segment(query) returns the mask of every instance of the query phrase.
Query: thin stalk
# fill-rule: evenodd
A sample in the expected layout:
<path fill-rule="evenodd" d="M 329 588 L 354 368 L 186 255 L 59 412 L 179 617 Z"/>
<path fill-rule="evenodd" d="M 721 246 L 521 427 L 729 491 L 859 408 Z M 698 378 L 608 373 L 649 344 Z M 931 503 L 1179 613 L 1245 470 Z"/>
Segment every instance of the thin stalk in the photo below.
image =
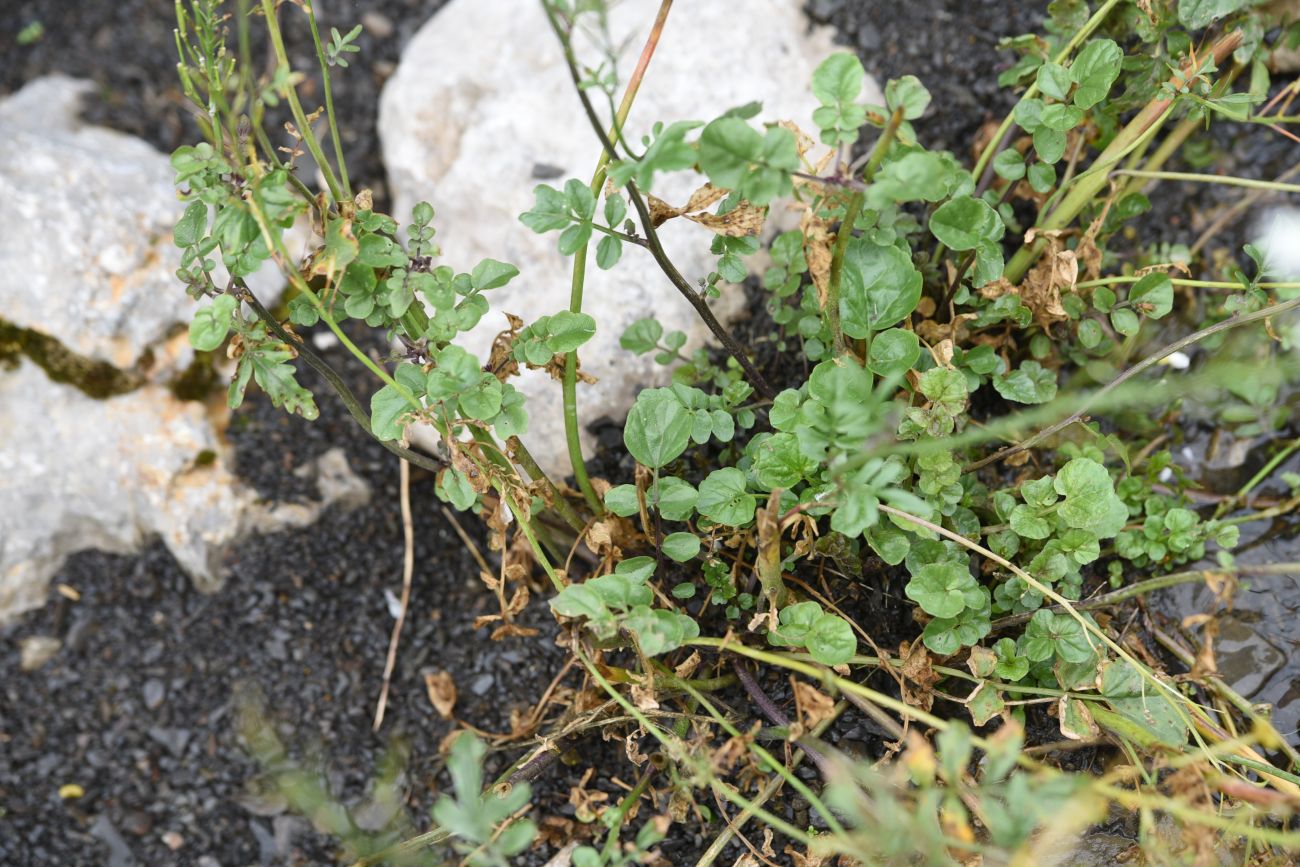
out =
<path fill-rule="evenodd" d="M 302 138 L 317 164 L 335 201 L 341 201 L 340 190 L 337 179 L 312 129 L 296 93 L 296 87 L 290 84 L 286 88 L 286 97 Z M 275 0 L 261 0 L 261 5 L 278 65 L 287 70 L 291 70 L 277 16 Z"/>
<path fill-rule="evenodd" d="M 1244 501 L 1251 491 L 1269 477 L 1277 467 L 1300 448 L 1300 438 L 1295 438 L 1275 455 L 1247 482 L 1243 485 L 1235 495 L 1224 500 L 1217 506 L 1213 517 L 1217 519 L 1229 511 L 1235 505 Z"/>
<path fill-rule="evenodd" d="M 1204 679 L 1220 697 L 1238 709 L 1254 726 L 1258 726 L 1269 735 L 1268 739 L 1279 745 L 1292 764 L 1292 769 L 1300 769 L 1300 755 L 1272 725 L 1269 721 L 1258 713 L 1248 700 L 1235 691 L 1224 681 L 1216 675 L 1208 675 Z M 1195 667 L 1195 659 L 1191 654 L 1163 630 L 1157 629 L 1152 633 L 1157 642 L 1190 669 Z M 1275 770 L 1271 768 L 1261 772 L 1271 774 Z M 1260 757 L 1246 756 L 1259 761 Z"/>
<path fill-rule="evenodd" d="M 1267 191 L 1291 193 L 1300 193 L 1300 184 L 1294 184 L 1213 174 L 1136 170 L 1121 170 L 1110 173 L 1114 175 L 1154 180 L 1168 180 L 1226 185 Z"/>
<path fill-rule="evenodd" d="M 776 393 L 749 358 L 742 346 L 718 320 L 704 299 L 679 272 L 664 249 L 644 198 L 630 179 L 624 187 L 638 215 L 651 254 L 665 275 L 692 306 L 711 332 L 743 370 L 747 380 L 762 397 L 773 400 Z M 577 66 L 570 47 L 565 41 L 566 56 L 571 79 L 592 129 L 611 158 L 615 151 L 613 143 L 603 128 L 585 89 L 581 87 Z M 559 38 L 564 42 L 564 35 L 557 31 Z"/>
<path fill-rule="evenodd" d="M 747 741 L 747 748 L 763 761 L 773 771 L 785 779 L 821 815 L 832 833 L 843 834 L 844 829 L 835 815 L 807 785 L 796 776 L 770 752 L 753 741 Z M 696 690 L 688 689 L 688 693 L 717 721 L 724 731 L 733 737 L 744 737 L 743 733 L 738 729 L 722 714 L 714 706 L 703 694 Z M 824 774 L 829 775 L 829 765 L 823 766 L 818 763 Z M 800 744 L 812 757 L 812 753 L 806 744 Z M 837 712 L 842 712 L 844 708 L 840 706 Z M 737 672 L 744 670 L 737 666 Z"/>
<path fill-rule="evenodd" d="M 552 504 L 562 519 L 576 532 L 580 534 L 585 530 L 585 525 L 558 489 L 537 463 L 523 443 L 516 437 L 510 437 L 505 444 L 512 458 L 520 464 L 531 479 L 542 484 L 550 495 Z"/>
<path fill-rule="evenodd" d="M 1143 580 L 1112 592 L 1073 603 L 1079 610 L 1093 610 L 1110 606 L 1160 590 L 1185 584 L 1202 582 L 1215 575 L 1231 574 L 1282 575 L 1300 572 L 1300 561 L 1251 566 L 1245 565 L 1179 572 Z M 995 631 L 1024 623 L 1031 619 L 1033 613 L 1022 613 L 999 618 L 991 623 L 991 629 Z M 1048 610 L 1062 611 L 1058 606 L 1051 606 Z"/>
<path fill-rule="evenodd" d="M 743 827 L 753 815 L 753 811 L 746 806 L 735 818 L 727 821 L 726 825 L 696 863 L 695 867 L 710 867 L 722 853 L 730 841 Z M 779 776 L 773 776 L 753 800 L 754 806 L 759 807 L 777 793 L 785 785 L 785 780 Z M 814 737 L 819 737 L 839 717 L 838 713 L 816 724 L 810 733 Z M 790 765 L 792 770 L 797 767 L 808 754 L 802 748 L 794 753 Z"/>
<path fill-rule="evenodd" d="M 604 506 L 591 484 L 582 455 L 576 397 L 577 365 L 577 352 L 570 352 L 566 354 L 562 385 L 563 412 L 567 447 L 575 480 L 593 514 L 604 516 Z M 612 122 L 612 137 L 620 135 L 651 59 L 657 46 L 673 0 L 661 0 L 660 8 L 642 51 L 636 67 L 626 86 L 621 102 Z M 588 245 L 584 243 L 574 254 L 571 279 L 570 312 L 581 313 L 585 280 Z M 550 25 L 560 41 L 576 87 L 586 100 L 576 73 L 576 59 L 573 54 L 571 40 L 564 34 L 557 17 L 549 2 L 541 0 Z M 613 148 L 607 147 L 602 150 L 590 185 L 591 193 L 598 196 L 605 182 L 607 165 L 613 157 Z"/>
<path fill-rule="evenodd" d="M 352 200 L 352 194 L 333 103 L 331 81 L 326 55 L 319 35 L 318 26 L 313 4 L 308 0 L 304 7 L 309 21 L 314 47 L 320 65 L 325 101 L 326 114 L 331 134 L 332 143 L 338 167 L 338 173 L 345 200 Z"/>
<path fill-rule="evenodd" d="M 1239 290 L 1247 288 L 1242 282 L 1201 280 L 1175 277 L 1170 277 L 1171 283 L 1175 286 L 1198 288 L 1228 290 Z M 1115 285 L 1134 284 L 1143 278 L 1136 276 L 1114 276 L 1093 280 L 1080 282 L 1075 285 L 1075 289 L 1083 289 Z M 1288 282 L 1257 282 L 1250 284 L 1254 287 L 1265 290 L 1278 290 L 1289 291 L 1300 290 L 1300 281 L 1290 281 Z"/>

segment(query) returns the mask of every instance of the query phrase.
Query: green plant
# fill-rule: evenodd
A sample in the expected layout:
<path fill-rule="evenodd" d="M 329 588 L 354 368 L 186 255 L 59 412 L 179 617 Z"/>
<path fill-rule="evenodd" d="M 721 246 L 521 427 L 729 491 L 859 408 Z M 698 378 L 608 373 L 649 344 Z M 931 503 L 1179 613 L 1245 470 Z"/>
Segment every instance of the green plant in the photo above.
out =
<path fill-rule="evenodd" d="M 442 499 L 486 516 L 496 550 L 516 531 L 557 592 L 548 599 L 585 674 L 662 746 L 677 820 L 709 809 L 695 793 L 706 789 L 800 845 L 870 861 L 917 851 L 938 862 L 954 851 L 1023 859 L 1055 807 L 1086 802 L 1077 831 L 1106 803 L 1167 815 L 1266 848 L 1295 846 L 1296 836 L 1238 789 L 1248 768 L 1285 804 L 1300 795 L 1295 769 L 1268 764 L 1255 747 L 1282 743 L 1268 723 L 1214 677 L 1200 682 L 1251 726 L 1204 708 L 1184 686 L 1136 655 L 1112 620 L 1090 613 L 1165 585 L 1158 572 L 1214 554 L 1229 571 L 1241 523 L 1291 512 L 1300 502 L 1228 516 L 1263 476 L 1213 514 L 1202 513 L 1152 417 L 1170 421 L 1193 396 L 1250 434 L 1277 429 L 1286 416 L 1269 408 L 1296 373 L 1287 337 L 1260 326 L 1300 306 L 1299 284 L 1268 282 L 1235 264 L 1207 280 L 1178 275 L 1215 266 L 1157 244 L 1133 254 L 1124 236 L 1151 207 L 1145 183 L 1226 180 L 1162 170 L 1201 124 L 1286 121 L 1255 111 L 1267 95 L 1268 12 L 1242 2 L 1052 2 L 1045 34 L 1008 41 L 1019 58 L 1000 80 L 1023 95 L 969 170 L 955 154 L 926 148 L 920 125 L 933 100 L 914 76 L 887 82 L 884 106 L 861 102 L 865 73 L 856 56 L 834 53 L 813 75 L 815 140 L 792 125 L 759 122 L 758 102 L 709 118 L 658 122 L 636 143 L 623 130 L 671 4 L 664 2 L 621 100 L 611 52 L 595 67 L 579 63 L 571 36 L 585 22 L 601 33 L 605 4 L 542 0 L 602 154 L 591 179 L 539 185 L 520 223 L 574 258 L 569 307 L 512 328 L 491 360 L 475 357 L 458 343 L 519 269 L 491 258 L 462 271 L 438 261 L 431 206 L 417 205 L 404 232 L 349 183 L 329 94 L 330 67 L 346 68 L 357 28 L 323 46 L 308 3 L 335 159 L 329 160 L 301 105 L 270 0 L 261 2 L 277 65 L 259 82 L 224 47 L 224 23 L 213 0 L 178 9 L 181 80 L 209 139 L 172 155 L 186 209 L 176 228 L 183 284 L 210 303 L 194 315 L 192 344 L 210 352 L 231 338 L 233 407 L 253 381 L 277 404 L 311 419 L 315 397 L 295 380 L 295 358 L 321 371 L 362 425 L 399 457 L 434 470 Z M 621 347 L 673 369 L 671 386 L 641 390 L 624 423 L 623 446 L 638 468 L 630 479 L 592 480 L 577 445 L 578 356 L 600 324 L 582 310 L 588 246 L 596 238 L 596 267 L 615 269 L 626 255 L 649 255 L 716 336 L 722 350 L 684 355 L 685 336 L 644 318 L 621 335 Z M 750 659 L 795 677 L 801 718 L 790 721 L 748 673 L 736 677 L 775 735 L 813 759 L 834 783 L 825 796 L 846 822 L 706 695 L 735 683 L 728 673 L 693 679 L 701 651 Z M 456 797 L 440 800 L 434 817 L 473 860 L 502 864 L 533 837 L 525 821 L 499 827 L 528 800 L 525 788 L 483 802 L 477 742 L 461 736 L 452 751 Z M 777 360 L 766 365 L 713 316 L 707 301 L 742 284 L 771 204 L 786 196 L 804 211 L 800 229 L 775 237 L 769 265 L 752 287 L 765 304 Z M 520 365 L 550 369 L 559 379 L 576 495 L 545 478 L 524 447 L 528 408 L 510 381 Z M 846 709 L 846 701 L 897 727 L 896 716 L 937 732 L 938 756 L 915 733 L 903 761 L 875 770 L 845 764 L 814 734 Z M 291 284 L 290 325 L 328 328 L 380 382 L 367 412 L 320 359 L 254 297 L 242 279 L 271 261 Z M 1059 771 L 1021 749 L 1022 724 L 1049 703 L 1062 737 L 1118 742 L 1133 772 L 1092 779 Z M 791 825 L 731 784 L 704 731 L 730 737 L 725 755 L 799 791 L 827 825 L 822 835 Z M 876 646 L 870 612 L 852 601 L 857 585 L 894 586 L 914 619 L 897 655 Z M 665 219 L 690 219 L 717 260 L 710 274 L 681 275 L 656 233 Z M 650 782 L 613 814 L 604 846 L 575 849 L 574 864 L 622 864 L 642 856 L 664 829 L 647 823 L 631 850 L 620 849 L 619 828 Z M 1185 770 L 1234 806 L 1227 818 L 1163 781 L 1164 769 Z M 292 155 L 284 161 L 261 126 L 266 107 L 284 103 L 294 118 Z M 1160 360 L 1201 344 L 1216 350 L 1178 383 L 1152 377 Z M 376 362 L 349 338 L 365 325 L 404 347 L 391 369 Z M 653 197 L 656 182 L 689 174 L 699 189 L 680 210 Z M 282 235 L 296 219 L 311 222 L 314 252 L 302 265 L 287 254 Z M 964 706 L 974 725 L 1000 728 L 989 738 L 929 712 L 937 694 Z M 399 445 L 410 424 L 430 424 L 442 447 L 432 458 Z M 293 170 L 300 144 L 320 165 L 326 187 L 315 196 Z M 896 677 L 901 699 L 863 686 L 847 674 L 880 668 Z M 598 564 L 584 580 L 556 565 L 585 543 Z M 671 700 L 681 715 L 671 728 L 645 713 Z M 1160 328 L 1196 329 L 1158 349 Z M 231 279 L 214 283 L 217 256 Z M 1241 377 L 1267 360 L 1268 376 Z"/>

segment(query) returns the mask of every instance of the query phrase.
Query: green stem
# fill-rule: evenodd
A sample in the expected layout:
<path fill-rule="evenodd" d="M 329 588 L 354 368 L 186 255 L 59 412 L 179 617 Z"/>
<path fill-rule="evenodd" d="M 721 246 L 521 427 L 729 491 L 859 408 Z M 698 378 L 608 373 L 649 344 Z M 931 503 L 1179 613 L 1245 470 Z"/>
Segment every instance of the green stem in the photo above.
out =
<path fill-rule="evenodd" d="M 312 129 L 296 93 L 296 87 L 290 84 L 286 88 L 286 97 L 303 141 L 317 164 L 335 201 L 341 201 L 340 191 L 336 177 Z M 261 5 L 279 68 L 291 71 L 290 66 L 277 17 L 275 0 L 261 0 Z"/>
<path fill-rule="evenodd" d="M 604 506 L 591 484 L 582 455 L 576 393 L 578 359 L 575 351 L 566 354 L 562 386 L 563 410 L 567 448 L 575 480 L 590 510 L 598 517 L 605 514 Z M 673 0 L 661 0 L 660 9 L 642 50 L 637 66 L 628 82 L 621 102 L 612 123 L 612 137 L 618 136 L 626 120 L 651 58 L 657 46 Z M 570 312 L 580 314 L 582 307 L 588 245 L 584 244 L 574 253 L 570 292 Z M 550 24 L 561 44 L 571 69 L 576 67 L 572 46 L 549 2 L 541 0 Z M 607 166 L 613 155 L 607 150 L 602 149 L 590 186 L 593 195 L 599 196 L 605 181 Z"/>
<path fill-rule="evenodd" d="M 1171 277 L 1171 283 L 1176 286 L 1213 289 L 1240 290 L 1246 288 L 1241 282 L 1200 280 Z M 1115 276 L 1095 280 L 1078 282 L 1074 289 L 1084 289 L 1105 286 L 1137 283 L 1142 278 L 1137 276 Z M 1268 290 L 1300 290 L 1300 280 L 1289 282 L 1259 282 L 1251 284 L 1254 288 Z"/>
<path fill-rule="evenodd" d="M 339 177 L 345 200 L 352 200 L 352 194 L 333 103 L 331 81 L 326 54 L 322 45 L 313 4 L 309 1 L 305 5 L 315 50 L 320 65 L 328 124 L 330 129 L 333 148 L 338 166 Z"/>
<path fill-rule="evenodd" d="M 581 534 L 585 529 L 585 524 L 565 499 L 562 494 L 537 463 L 523 443 L 516 437 L 507 438 L 506 446 L 514 460 L 518 462 L 533 481 L 541 483 L 548 491 L 553 506 L 562 519 L 577 533 Z"/>
<path fill-rule="evenodd" d="M 1166 180 L 1216 184 L 1277 192 L 1300 193 L 1300 184 L 1293 184 L 1212 174 L 1135 170 L 1119 170 L 1111 173 L 1118 176 L 1130 176 L 1143 179 Z"/>

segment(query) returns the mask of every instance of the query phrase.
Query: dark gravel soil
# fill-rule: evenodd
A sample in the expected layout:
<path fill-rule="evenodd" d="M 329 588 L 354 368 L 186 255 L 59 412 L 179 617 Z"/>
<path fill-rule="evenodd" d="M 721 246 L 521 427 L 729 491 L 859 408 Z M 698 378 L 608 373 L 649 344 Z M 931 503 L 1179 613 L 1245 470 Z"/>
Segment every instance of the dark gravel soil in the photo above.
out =
<path fill-rule="evenodd" d="M 488 732 L 509 732 L 512 710 L 525 710 L 542 695 L 563 664 L 553 619 L 536 598 L 520 619 L 541 635 L 492 643 L 471 621 L 496 609 L 463 543 L 451 531 L 426 475 L 414 473 L 415 587 L 383 733 L 372 734 L 371 723 L 393 620 L 383 590 L 400 588 L 402 549 L 396 465 L 388 454 L 366 439 L 308 372 L 321 397 L 321 418 L 310 425 L 273 409 L 258 395 L 251 396 L 230 427 L 243 478 L 269 499 L 314 495 L 292 471 L 337 445 L 372 489 L 371 504 L 357 512 L 330 511 L 312 528 L 251 540 L 228 559 L 228 587 L 216 596 L 198 595 L 160 544 L 132 558 L 87 552 L 72 558 L 56 580 L 82 594 L 75 603 L 52 591 L 50 603 L 0 635 L 0 865 L 322 864 L 338 858 L 337 844 L 258 785 L 263 775 L 238 727 L 242 696 L 256 696 L 291 755 L 321 770 L 329 789 L 351 807 L 363 803 L 382 756 L 395 745 L 407 759 L 400 784 L 411 829 L 423 829 L 435 794 L 446 783 L 438 746 L 453 725 L 437 716 L 426 697 L 422 673 L 446 669 L 459 687 L 458 719 Z M 194 138 L 174 83 L 171 0 L 8 0 L 0 5 L 0 95 L 50 71 L 92 78 L 101 86 L 85 115 L 170 150 Z M 937 111 L 916 126 L 926 139 L 962 153 L 979 125 L 1001 116 L 1011 103 L 991 82 L 1007 60 L 994 49 L 998 38 L 1033 27 L 1042 4 L 979 0 L 916 0 L 911 3 L 810 0 L 810 17 L 834 25 L 879 79 L 913 72 L 934 91 Z M 354 176 L 385 197 L 374 123 L 379 89 L 405 43 L 441 0 L 374 0 L 345 4 L 317 0 L 325 21 L 366 21 L 362 59 L 342 77 L 335 91 Z M 618 794 L 613 778 L 633 778 L 621 744 L 591 736 L 537 782 L 534 799 L 538 818 L 571 818 L 570 791 L 592 764 L 600 771 L 588 787 Z M 880 739 L 873 727 L 851 713 L 827 738 L 853 754 L 876 755 Z M 661 849 L 670 864 L 690 864 L 718 830 L 679 826 Z M 18 670 L 18 641 L 38 634 L 62 639 L 63 649 L 36 673 Z M 868 617 L 903 611 L 886 585 L 845 603 Z M 14 44 L 16 33 L 36 19 L 44 24 L 44 37 L 27 47 Z M 737 691 L 720 698 L 746 718 L 753 709 Z M 796 825 L 815 821 L 796 800 L 785 808 Z M 489 775 L 519 754 L 518 748 L 492 756 Z M 306 46 L 305 28 L 289 28 L 290 46 Z M 519 863 L 542 863 L 554 850 L 544 847 Z M 367 825 L 383 824 L 382 810 L 365 810 Z M 82 797 L 61 799 L 64 785 L 81 786 Z M 732 864 L 743 850 L 735 844 L 718 862 Z M 906 623 L 880 624 L 879 638 L 895 640 L 889 631 Z M 767 687 L 782 702 L 787 686 L 773 680 Z M 601 434 L 618 443 L 616 427 Z M 627 468 L 602 467 L 612 477 Z"/>

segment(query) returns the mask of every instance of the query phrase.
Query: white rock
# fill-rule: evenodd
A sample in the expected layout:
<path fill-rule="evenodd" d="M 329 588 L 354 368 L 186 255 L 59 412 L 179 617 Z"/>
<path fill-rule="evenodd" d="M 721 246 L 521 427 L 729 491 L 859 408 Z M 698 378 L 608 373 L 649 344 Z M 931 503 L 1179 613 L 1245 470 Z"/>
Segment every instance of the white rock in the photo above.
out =
<path fill-rule="evenodd" d="M 399 220 L 420 200 L 432 202 L 444 262 L 465 271 L 485 256 L 510 261 L 523 272 L 510 286 L 489 293 L 493 311 L 465 343 L 484 358 L 494 335 L 505 328 L 504 310 L 530 321 L 568 308 L 571 261 L 556 252 L 556 234 L 537 236 L 517 221 L 531 205 L 540 174 L 557 187 L 569 176 L 589 180 L 601 150 L 571 87 L 559 46 L 538 3 L 531 0 L 451 0 L 414 36 L 382 96 L 379 130 Z M 727 109 L 757 99 L 764 100 L 763 120 L 791 119 L 807 130 L 815 103 L 809 84 L 814 68 L 833 49 L 827 29 L 811 29 L 798 0 L 747 0 L 744 16 L 725 2 L 681 2 L 674 6 L 628 122 L 629 141 L 638 141 L 656 120 L 711 119 Z M 580 352 L 583 369 L 600 381 L 578 389 L 579 416 L 586 424 L 606 415 L 621 421 L 639 387 L 663 381 L 663 369 L 618 348 L 618 338 L 631 322 L 653 314 L 668 328 L 686 331 L 697 346 L 707 329 L 645 251 L 625 245 L 623 261 L 610 272 L 599 271 L 590 257 L 582 309 L 597 319 L 598 333 Z M 546 470 L 568 473 L 559 386 L 542 372 L 526 372 L 517 383 L 527 395 L 531 424 L 524 440 Z M 666 248 L 687 280 L 698 281 L 714 268 L 708 230 L 675 220 L 661 229 Z M 619 3 L 610 14 L 613 43 L 628 45 L 619 65 L 623 81 L 634 66 L 658 4 Z M 683 204 L 691 189 L 656 184 L 655 192 L 672 204 Z M 877 87 L 868 81 L 865 101 L 882 102 Z M 733 305 L 742 298 L 735 288 L 726 294 Z"/>
<path fill-rule="evenodd" d="M 146 349 L 153 349 L 152 377 L 160 381 L 184 369 L 194 357 L 186 340 L 165 339 L 183 331 L 197 306 L 174 276 L 181 256 L 172 239 L 172 228 L 183 207 L 175 195 L 169 158 L 143 141 L 117 131 L 82 124 L 78 118 L 81 97 L 95 85 L 58 75 L 33 81 L 0 104 L 0 232 L 0 315 L 12 323 L 55 337 L 73 352 L 126 369 L 135 366 Z M 265 302 L 273 302 L 283 283 L 271 269 L 264 269 L 253 283 Z"/>
<path fill-rule="evenodd" d="M 0 623 L 43 603 L 48 582 L 69 554 L 88 548 L 127 553 L 157 534 L 202 591 L 215 591 L 221 584 L 220 558 L 226 547 L 251 530 L 263 532 L 309 524 L 333 501 L 356 507 L 368 496 L 364 483 L 350 471 L 340 451 L 327 452 L 309 471 L 317 479 L 322 501 L 316 503 L 264 505 L 229 471 L 229 456 L 203 403 L 180 401 L 156 384 L 106 400 L 92 399 L 71 386 L 52 383 L 36 365 L 23 361 L 18 369 L 0 378 L 0 554 Z"/>

